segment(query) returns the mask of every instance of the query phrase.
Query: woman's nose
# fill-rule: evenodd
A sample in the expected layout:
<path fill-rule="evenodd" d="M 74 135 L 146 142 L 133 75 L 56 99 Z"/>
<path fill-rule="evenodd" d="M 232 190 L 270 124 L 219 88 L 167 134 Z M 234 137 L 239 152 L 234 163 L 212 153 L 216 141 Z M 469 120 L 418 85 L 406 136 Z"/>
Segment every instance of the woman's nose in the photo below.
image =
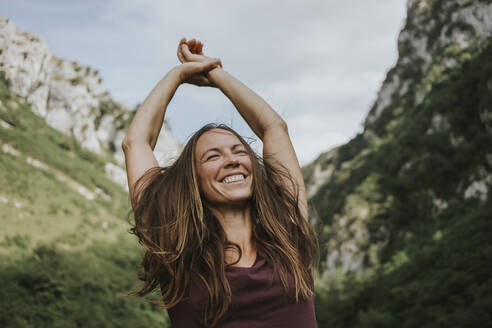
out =
<path fill-rule="evenodd" d="M 237 158 L 234 154 L 228 154 L 230 155 L 226 155 L 225 158 L 226 163 L 225 164 L 226 168 L 228 166 L 237 166 L 239 164 L 239 160 Z"/>

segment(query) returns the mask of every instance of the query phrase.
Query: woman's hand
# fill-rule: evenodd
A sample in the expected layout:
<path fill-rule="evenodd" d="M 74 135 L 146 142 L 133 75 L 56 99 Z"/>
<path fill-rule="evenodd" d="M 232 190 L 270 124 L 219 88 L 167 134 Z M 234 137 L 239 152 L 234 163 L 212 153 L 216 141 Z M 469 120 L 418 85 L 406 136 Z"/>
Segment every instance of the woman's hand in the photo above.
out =
<path fill-rule="evenodd" d="M 180 83 L 186 83 L 193 84 L 199 86 L 206 86 L 215 87 L 215 85 L 209 80 L 205 74 L 209 71 L 219 66 L 220 60 L 214 60 L 212 61 L 204 62 L 200 63 L 194 62 L 190 62 L 184 63 L 178 66 L 178 68 L 180 71 Z"/>
<path fill-rule="evenodd" d="M 187 42 L 185 38 L 182 38 L 179 44 L 177 52 L 178 59 L 182 62 L 182 82 L 194 84 L 198 86 L 207 86 L 216 87 L 208 78 L 206 74 L 209 71 L 217 67 L 222 67 L 221 59 L 208 57 L 203 54 L 203 44 L 199 41 L 193 39 Z"/>
<path fill-rule="evenodd" d="M 208 57 L 203 54 L 203 43 L 194 39 L 186 42 L 186 38 L 181 38 L 178 48 L 178 58 L 182 63 L 187 62 L 203 62 L 208 60 L 212 60 L 215 58 Z M 220 64 L 221 69 L 223 64 Z"/>

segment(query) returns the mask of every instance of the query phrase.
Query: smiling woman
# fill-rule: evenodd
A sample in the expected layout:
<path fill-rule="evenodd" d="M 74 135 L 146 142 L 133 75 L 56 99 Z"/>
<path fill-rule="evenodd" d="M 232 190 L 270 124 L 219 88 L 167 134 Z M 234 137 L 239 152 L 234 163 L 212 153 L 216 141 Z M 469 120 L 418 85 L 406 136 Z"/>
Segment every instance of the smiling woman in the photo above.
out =
<path fill-rule="evenodd" d="M 139 108 L 129 128 L 122 146 L 125 153 L 128 181 L 135 223 L 131 230 L 146 249 L 139 278 L 145 282 L 140 290 L 129 294 L 142 296 L 159 287 L 162 294 L 160 306 L 167 309 L 173 327 L 316 327 L 314 308 L 314 275 L 319 253 L 316 235 L 308 220 L 306 193 L 300 168 L 289 137 L 286 124 L 267 103 L 243 84 L 222 69 L 220 60 L 207 57 L 202 53 L 202 44 L 194 40 L 187 42 L 183 38 L 178 48 L 178 57 L 182 63 L 173 69 L 159 82 Z M 162 125 L 166 108 L 180 83 L 217 87 L 229 98 L 252 129 L 263 142 L 263 157 L 258 156 L 239 134 L 225 125 L 209 124 L 203 127 L 192 136 L 175 162 L 167 167 L 159 167 L 152 153 Z"/>
<path fill-rule="evenodd" d="M 212 208 L 216 208 L 220 206 L 245 206 L 245 203 L 251 198 L 252 189 L 251 161 L 250 156 L 245 147 L 234 133 L 223 129 L 215 129 L 205 132 L 198 141 L 196 147 L 196 168 L 199 179 L 199 186 L 206 201 L 208 201 Z"/>

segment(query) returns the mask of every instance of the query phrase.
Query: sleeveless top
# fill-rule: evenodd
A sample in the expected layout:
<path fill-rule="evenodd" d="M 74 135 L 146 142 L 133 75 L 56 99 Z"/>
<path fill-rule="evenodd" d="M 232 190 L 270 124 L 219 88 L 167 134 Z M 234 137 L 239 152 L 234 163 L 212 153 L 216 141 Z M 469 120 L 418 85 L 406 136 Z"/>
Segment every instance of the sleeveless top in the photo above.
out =
<path fill-rule="evenodd" d="M 313 297 L 307 300 L 299 299 L 299 303 L 286 295 L 278 273 L 272 279 L 273 269 L 269 262 L 257 252 L 256 260 L 251 267 L 236 267 L 232 266 L 226 267 L 226 274 L 232 290 L 232 300 L 226 317 L 218 324 L 217 328 L 301 328 L 317 328 Z M 192 279 L 192 285 L 187 292 L 188 297 L 184 297 L 181 302 L 171 308 L 167 309 L 172 328 L 199 328 L 206 327 L 203 321 L 206 300 L 208 299 L 207 291 L 201 279 Z M 295 289 L 293 277 L 289 274 L 289 292 L 294 293 Z"/>

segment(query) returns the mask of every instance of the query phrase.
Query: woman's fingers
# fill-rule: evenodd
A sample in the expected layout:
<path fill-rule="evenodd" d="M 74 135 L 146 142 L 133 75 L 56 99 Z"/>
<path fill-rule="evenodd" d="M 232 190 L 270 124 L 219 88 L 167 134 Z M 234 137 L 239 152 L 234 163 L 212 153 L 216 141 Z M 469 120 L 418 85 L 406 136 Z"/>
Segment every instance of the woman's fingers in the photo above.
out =
<path fill-rule="evenodd" d="M 196 54 L 202 54 L 203 44 L 203 43 L 198 40 L 193 39 L 187 42 L 187 43 L 191 53 Z"/>
<path fill-rule="evenodd" d="M 179 44 L 178 53 L 178 57 L 181 62 L 190 61 L 203 61 L 207 59 L 212 59 L 203 54 L 203 43 L 197 40 L 193 39 L 188 41 L 184 38 L 182 38 Z M 187 49 L 182 46 L 187 45 Z M 222 64 L 219 65 L 222 67 Z"/>
<path fill-rule="evenodd" d="M 181 55 L 184 59 L 184 61 L 190 61 L 192 60 L 192 56 L 191 52 L 190 52 L 187 44 L 185 43 L 186 44 L 182 44 L 180 49 Z"/>
<path fill-rule="evenodd" d="M 222 61 L 218 58 L 211 58 L 206 56 L 202 54 L 203 48 L 203 43 L 194 39 L 187 41 L 184 37 L 180 41 L 178 51 L 178 58 L 182 64 L 189 63 L 195 63 L 195 65 L 188 66 L 190 75 L 198 73 L 207 72 L 217 67 L 222 67 Z"/>
<path fill-rule="evenodd" d="M 192 54 L 202 54 L 203 48 L 203 44 L 201 41 L 194 39 L 192 39 L 188 41 L 185 40 L 187 39 L 183 37 L 180 41 L 179 44 L 179 48 L 181 49 L 182 44 L 187 44 L 189 49 Z"/>
<path fill-rule="evenodd" d="M 196 85 L 199 86 L 203 86 L 216 87 L 216 86 L 207 76 L 205 72 L 198 72 L 192 73 L 189 71 L 187 76 L 184 80 L 183 82 Z M 197 69 L 201 70 L 203 65 L 202 63 L 187 63 L 183 65 L 188 65 L 189 69 L 193 71 Z"/>
<path fill-rule="evenodd" d="M 187 43 L 183 44 L 181 48 L 183 57 L 185 61 L 201 61 L 197 56 L 192 53 L 188 47 Z"/>
<path fill-rule="evenodd" d="M 185 61 L 183 56 L 182 51 L 181 49 L 183 44 L 186 44 L 186 38 L 182 38 L 179 43 L 177 51 L 177 56 L 180 62 L 183 63 Z"/>
<path fill-rule="evenodd" d="M 190 50 L 187 44 L 183 44 L 181 48 L 181 53 L 184 59 L 184 61 L 189 62 L 189 61 L 196 62 L 214 61 L 216 60 L 218 61 L 220 66 L 222 67 L 222 64 L 220 60 L 221 59 L 208 57 L 200 54 L 193 54 Z"/>
<path fill-rule="evenodd" d="M 203 55 L 203 43 L 194 39 L 186 42 L 186 38 L 182 38 L 179 43 L 177 54 L 178 58 L 183 65 L 186 65 L 185 74 L 185 82 L 199 86 L 207 86 L 216 87 L 207 77 L 206 73 L 215 68 L 223 66 L 219 58 L 211 58 Z"/>
<path fill-rule="evenodd" d="M 185 79 L 192 78 L 190 77 L 197 74 L 206 73 L 213 69 L 217 67 L 220 67 L 220 62 L 219 58 L 214 60 L 209 60 L 202 62 L 186 62 L 182 64 L 183 66 L 183 74 Z"/>
<path fill-rule="evenodd" d="M 191 71 L 193 74 L 200 73 L 205 73 L 215 68 L 220 66 L 220 61 L 219 59 L 215 59 L 213 60 L 209 60 L 202 62 L 196 62 L 192 63 L 195 64 L 191 67 Z"/>
<path fill-rule="evenodd" d="M 196 41 L 197 40 L 193 39 L 188 42 L 189 49 L 191 53 L 195 53 Z"/>

